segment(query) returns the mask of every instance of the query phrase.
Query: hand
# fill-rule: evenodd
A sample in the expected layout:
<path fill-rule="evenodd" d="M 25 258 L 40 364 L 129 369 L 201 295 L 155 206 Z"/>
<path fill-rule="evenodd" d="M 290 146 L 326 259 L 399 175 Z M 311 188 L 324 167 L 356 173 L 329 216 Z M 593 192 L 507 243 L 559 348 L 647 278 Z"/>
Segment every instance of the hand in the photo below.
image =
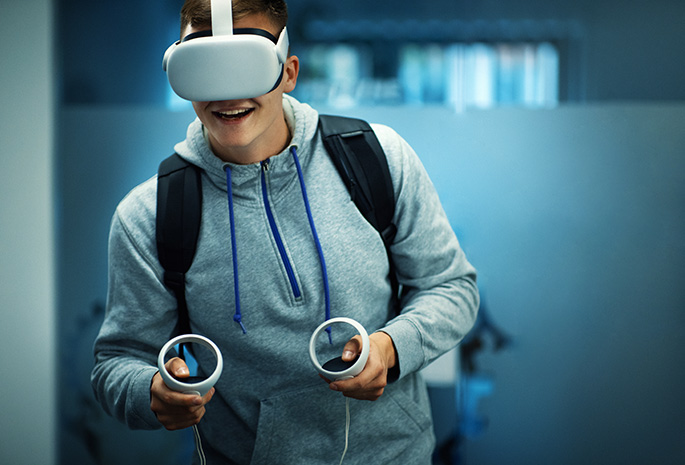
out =
<path fill-rule="evenodd" d="M 341 392 L 344 396 L 362 400 L 368 400 L 375 401 L 382 395 L 387 384 L 387 378 L 388 370 L 396 365 L 396 351 L 391 337 L 383 332 L 377 332 L 369 335 L 369 357 L 363 371 L 353 378 L 346 380 L 340 380 L 332 382 L 322 376 L 329 383 L 329 387 L 333 390 Z M 360 355 L 362 346 L 361 337 L 358 335 L 349 340 L 343 349 L 342 360 L 347 361 L 352 361 Z"/>
<path fill-rule="evenodd" d="M 150 407 L 162 425 L 168 430 L 177 430 L 186 428 L 197 424 L 205 414 L 205 406 L 214 395 L 215 390 L 213 387 L 204 397 L 194 394 L 187 394 L 169 389 L 164 382 L 160 374 L 156 373 L 153 378 L 151 385 L 151 402 Z M 170 360 L 165 364 L 165 368 L 176 378 L 187 378 L 190 374 L 188 368 L 183 360 L 177 357 Z"/>

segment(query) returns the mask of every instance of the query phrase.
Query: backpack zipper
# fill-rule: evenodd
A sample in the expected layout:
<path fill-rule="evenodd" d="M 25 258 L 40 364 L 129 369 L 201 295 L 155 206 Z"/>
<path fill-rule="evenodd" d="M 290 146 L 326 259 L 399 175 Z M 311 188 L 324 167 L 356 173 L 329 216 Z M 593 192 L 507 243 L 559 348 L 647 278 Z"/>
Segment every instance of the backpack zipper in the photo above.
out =
<path fill-rule="evenodd" d="M 294 296 L 297 299 L 301 298 L 301 291 L 297 282 L 294 271 L 275 221 L 268 196 L 267 188 L 266 175 L 269 169 L 269 159 L 261 162 L 262 169 L 261 174 L 262 195 L 269 224 L 273 235 L 283 264 Z"/>

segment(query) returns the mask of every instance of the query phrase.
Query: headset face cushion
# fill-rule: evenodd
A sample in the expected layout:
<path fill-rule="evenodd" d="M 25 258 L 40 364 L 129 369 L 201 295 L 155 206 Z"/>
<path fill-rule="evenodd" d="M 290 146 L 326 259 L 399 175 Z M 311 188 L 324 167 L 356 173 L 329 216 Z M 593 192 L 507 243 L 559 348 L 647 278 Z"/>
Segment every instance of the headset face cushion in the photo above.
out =
<path fill-rule="evenodd" d="M 182 98 L 192 101 L 215 101 L 254 98 L 265 94 L 273 90 L 280 80 L 282 68 L 273 42 L 262 36 L 250 34 L 202 37 L 179 43 L 168 54 L 166 61 L 166 69 L 169 82 L 174 92 Z"/>

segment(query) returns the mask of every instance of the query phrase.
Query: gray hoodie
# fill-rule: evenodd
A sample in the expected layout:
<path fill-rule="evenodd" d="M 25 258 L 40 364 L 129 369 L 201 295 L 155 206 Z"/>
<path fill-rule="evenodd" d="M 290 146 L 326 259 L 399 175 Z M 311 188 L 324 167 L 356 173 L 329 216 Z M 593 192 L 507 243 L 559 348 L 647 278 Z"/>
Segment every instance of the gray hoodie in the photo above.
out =
<path fill-rule="evenodd" d="M 329 287 L 331 317 L 344 316 L 357 320 L 371 333 L 381 329 L 392 337 L 399 361 L 399 376 L 376 402 L 351 400 L 349 442 L 345 464 L 429 463 L 434 441 L 428 396 L 419 371 L 458 343 L 474 323 L 478 305 L 475 270 L 465 258 L 427 174 L 411 147 L 389 127 L 372 125 L 387 155 L 396 199 L 395 223 L 398 231 L 391 249 L 400 282 L 407 291 L 399 313 L 392 304 L 388 262 L 380 236 L 358 211 L 317 134 L 318 112 L 286 95 L 283 107 L 293 136 L 290 147 L 261 164 L 226 166 L 209 148 L 199 119 L 190 124 L 186 139 L 174 148 L 182 157 L 204 169 L 202 220 L 197 254 L 187 277 L 187 299 L 192 331 L 212 339 L 223 352 L 224 370 L 199 426 L 208 463 L 271 464 L 338 464 L 345 440 L 345 399 L 319 378 L 308 357 L 310 334 L 325 320 L 325 280 Z M 156 355 L 172 334 L 177 321 L 175 297 L 164 286 L 155 241 L 156 176 L 133 189 L 117 208 L 112 221 L 109 245 L 109 286 L 106 317 L 95 345 L 96 362 L 91 379 L 96 396 L 106 411 L 136 430 L 162 427 L 150 409 L 150 382 L 156 371 Z M 231 240 L 236 241 L 241 326 L 234 321 L 237 306 Z M 211 372 L 215 362 L 198 354 L 199 367 Z M 341 345 L 348 336 L 333 326 L 333 339 Z M 327 271 L 324 275 L 313 229 L 317 232 Z M 230 234 L 229 209 L 233 209 L 236 233 Z M 299 159 L 305 189 L 301 186 L 294 159 Z M 227 187 L 227 171 L 231 176 L 231 203 Z M 308 220 L 306 202 L 310 206 L 314 229 Z"/>

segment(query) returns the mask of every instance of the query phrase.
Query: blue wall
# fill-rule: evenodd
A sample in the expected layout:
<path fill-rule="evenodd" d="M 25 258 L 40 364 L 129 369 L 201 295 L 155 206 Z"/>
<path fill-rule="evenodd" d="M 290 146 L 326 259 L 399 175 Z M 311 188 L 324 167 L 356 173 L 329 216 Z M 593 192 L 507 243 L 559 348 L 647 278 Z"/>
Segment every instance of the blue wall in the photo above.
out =
<path fill-rule="evenodd" d="M 513 337 L 513 346 L 495 355 L 486 351 L 479 362 L 480 369 L 495 380 L 495 393 L 482 402 L 482 412 L 490 421 L 484 436 L 466 444 L 462 457 L 470 464 L 682 463 L 685 458 L 682 391 L 685 381 L 685 291 L 682 268 L 685 258 L 685 169 L 684 105 L 608 105 L 562 108 L 549 111 L 503 110 L 462 115 L 370 112 L 399 128 L 419 151 L 441 195 L 447 211 L 469 255 L 481 272 L 480 281 L 492 318 Z"/>

